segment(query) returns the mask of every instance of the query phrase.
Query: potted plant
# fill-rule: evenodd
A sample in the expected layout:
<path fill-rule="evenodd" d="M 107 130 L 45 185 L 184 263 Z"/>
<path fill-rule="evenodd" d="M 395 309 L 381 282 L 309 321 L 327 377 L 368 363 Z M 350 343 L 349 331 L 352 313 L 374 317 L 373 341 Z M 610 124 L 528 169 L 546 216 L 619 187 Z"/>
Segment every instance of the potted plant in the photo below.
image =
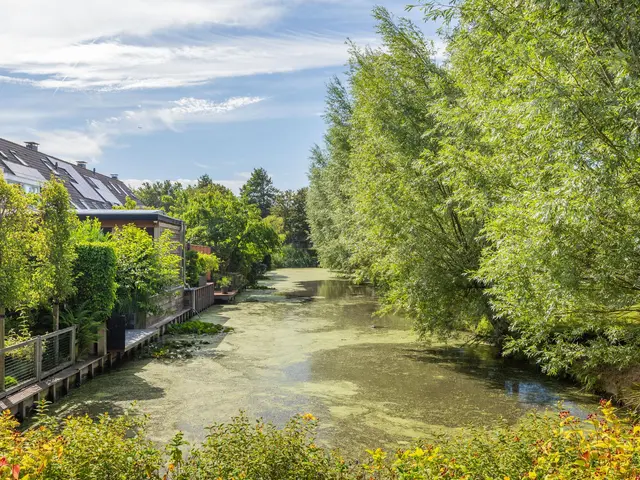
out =
<path fill-rule="evenodd" d="M 222 277 L 219 282 L 220 287 L 223 294 L 228 294 L 229 292 L 229 288 L 231 285 L 231 279 L 228 277 Z"/>

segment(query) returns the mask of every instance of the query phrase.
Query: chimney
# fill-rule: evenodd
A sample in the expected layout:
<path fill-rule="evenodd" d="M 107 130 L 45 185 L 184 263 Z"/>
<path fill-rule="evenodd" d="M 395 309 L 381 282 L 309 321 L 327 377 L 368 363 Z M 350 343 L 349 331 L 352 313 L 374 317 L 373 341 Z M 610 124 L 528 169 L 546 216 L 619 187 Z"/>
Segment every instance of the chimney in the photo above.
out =
<path fill-rule="evenodd" d="M 39 144 L 35 142 L 29 141 L 27 142 L 25 142 L 26 148 L 37 152 Z"/>
<path fill-rule="evenodd" d="M 79 168 L 86 169 L 87 165 L 87 162 L 85 161 L 77 161 L 77 165 Z"/>
<path fill-rule="evenodd" d="M 112 172 L 111 177 L 111 178 L 117 180 L 118 178 L 118 174 L 113 174 Z"/>

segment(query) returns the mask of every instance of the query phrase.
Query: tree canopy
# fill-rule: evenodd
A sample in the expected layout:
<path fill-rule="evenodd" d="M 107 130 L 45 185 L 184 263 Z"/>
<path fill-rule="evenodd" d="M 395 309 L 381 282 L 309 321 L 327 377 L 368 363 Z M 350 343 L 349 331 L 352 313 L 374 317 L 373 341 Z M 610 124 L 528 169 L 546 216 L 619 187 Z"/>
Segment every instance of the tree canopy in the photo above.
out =
<path fill-rule="evenodd" d="M 273 185 L 272 179 L 264 168 L 255 168 L 250 177 L 245 184 L 241 187 L 240 195 L 247 203 L 255 205 L 259 208 L 263 218 L 269 215 L 277 195 L 278 191 Z"/>
<path fill-rule="evenodd" d="M 632 2 L 604 2 L 456 0 L 447 3 L 421 2 L 426 18 L 443 20 L 448 49 L 446 62 L 434 62 L 435 50 L 409 21 L 393 18 L 382 8 L 375 9 L 382 49 L 353 47 L 345 83 L 336 80 L 328 87 L 326 116 L 327 130 L 324 144 L 312 151 L 307 207 L 313 240 L 323 265 L 375 282 L 387 306 L 412 313 L 422 332 L 472 329 L 504 347 L 504 353 L 525 353 L 551 374 L 572 374 L 592 385 L 606 369 L 624 369 L 640 363 L 639 290 L 640 267 L 637 192 L 639 174 L 640 42 L 635 28 L 640 6 Z"/>

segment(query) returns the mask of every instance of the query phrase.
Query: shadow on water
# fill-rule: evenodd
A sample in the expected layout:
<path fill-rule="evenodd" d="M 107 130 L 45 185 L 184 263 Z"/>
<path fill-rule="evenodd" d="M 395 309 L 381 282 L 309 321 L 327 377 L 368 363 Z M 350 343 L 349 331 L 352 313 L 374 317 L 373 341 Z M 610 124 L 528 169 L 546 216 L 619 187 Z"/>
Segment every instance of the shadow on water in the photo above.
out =
<path fill-rule="evenodd" d="M 575 414 L 584 415 L 588 413 L 577 404 L 584 403 L 585 399 L 596 400 L 594 396 L 578 391 L 571 383 L 556 379 L 547 378 L 534 366 L 525 362 L 507 358 L 498 357 L 495 349 L 488 346 L 466 346 L 462 347 L 437 347 L 418 349 L 408 349 L 403 357 L 414 361 L 439 366 L 461 375 L 480 380 L 486 387 L 503 392 L 507 397 L 512 397 L 520 403 L 529 406 L 552 406 L 560 401 L 573 409 Z"/>
<path fill-rule="evenodd" d="M 66 401 L 59 405 L 54 405 L 54 411 L 57 416 L 78 415 L 86 414 L 93 416 L 105 413 L 112 415 L 121 415 L 126 410 L 126 406 L 138 401 L 159 400 L 165 396 L 164 390 L 151 384 L 139 375 L 152 360 L 146 359 L 137 359 L 113 370 L 83 385 L 80 389 L 72 390 Z M 122 382 L 123 374 L 126 374 L 126 382 Z"/>

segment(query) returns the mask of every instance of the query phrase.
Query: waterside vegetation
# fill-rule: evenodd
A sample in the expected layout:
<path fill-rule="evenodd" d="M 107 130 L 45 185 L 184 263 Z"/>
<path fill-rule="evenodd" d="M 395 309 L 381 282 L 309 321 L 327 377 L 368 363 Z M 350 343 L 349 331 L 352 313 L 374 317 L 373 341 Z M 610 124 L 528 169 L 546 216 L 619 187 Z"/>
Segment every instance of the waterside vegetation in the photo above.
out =
<path fill-rule="evenodd" d="M 375 10 L 381 46 L 375 49 L 352 44 L 346 81 L 335 79 L 328 88 L 326 113 L 327 131 L 324 143 L 313 150 L 307 206 L 312 239 L 322 265 L 374 283 L 381 295 L 384 310 L 400 310 L 414 317 L 420 334 L 449 336 L 460 330 L 476 332 L 479 338 L 499 346 L 503 354 L 527 357 L 549 375 L 573 377 L 588 387 L 606 390 L 631 403 L 640 367 L 638 186 L 640 70 L 635 20 L 640 14 L 638 2 L 458 0 L 441 3 L 423 1 L 419 6 L 429 20 L 440 20 L 448 51 L 443 61 L 415 23 L 393 18 L 383 7 Z"/>
<path fill-rule="evenodd" d="M 620 419 L 609 403 L 603 402 L 598 413 L 585 420 L 577 419 L 565 411 L 555 416 L 531 415 L 519 425 L 492 430 L 474 429 L 453 438 L 419 443 L 410 448 L 390 453 L 377 449 L 367 451 L 363 461 L 344 459 L 339 452 L 326 450 L 315 442 L 318 420 L 311 414 L 295 416 L 281 430 L 261 420 L 251 422 L 243 413 L 227 424 L 213 424 L 205 441 L 198 445 L 189 445 L 180 432 L 162 449 L 149 440 L 145 432 L 146 418 L 130 411 L 116 418 L 104 414 L 95 419 L 85 416 L 59 420 L 46 415 L 43 405 L 35 427 L 21 432 L 17 423 L 8 413 L 0 418 L 0 480 L 101 479 L 156 479 L 171 480 L 223 479 L 299 480 L 303 479 L 368 480 L 427 480 L 432 479 L 487 480 L 545 479 L 556 480 L 605 479 L 609 480 L 638 478 L 640 474 L 640 427 Z"/>

